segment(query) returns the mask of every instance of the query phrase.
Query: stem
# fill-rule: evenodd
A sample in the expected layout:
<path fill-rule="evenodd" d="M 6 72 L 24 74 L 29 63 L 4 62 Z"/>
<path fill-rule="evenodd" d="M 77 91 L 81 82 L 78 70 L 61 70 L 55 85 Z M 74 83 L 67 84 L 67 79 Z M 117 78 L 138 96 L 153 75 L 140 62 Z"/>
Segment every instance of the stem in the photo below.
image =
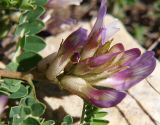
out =
<path fill-rule="evenodd" d="M 83 123 L 85 115 L 85 102 L 84 100 L 83 106 L 81 118 L 80 123 L 81 125 Z"/>
<path fill-rule="evenodd" d="M 37 81 L 50 82 L 54 82 L 49 80 L 45 77 L 45 75 L 44 74 L 36 72 L 29 72 L 31 73 L 23 72 L 9 71 L 4 70 L 0 70 L 0 77 L 8 78 L 15 79 L 23 80 L 28 82 L 29 81 L 33 80 Z"/>
<path fill-rule="evenodd" d="M 8 71 L 4 70 L 0 70 L 0 77 L 8 78 L 17 79 L 24 80 L 25 81 L 29 81 L 31 78 L 33 81 L 34 76 L 32 74 L 19 72 Z"/>
<path fill-rule="evenodd" d="M 35 98 L 36 99 L 37 99 L 36 94 L 36 92 L 34 84 L 32 80 L 33 79 L 28 79 L 28 82 L 29 84 L 32 88 L 33 95 Z"/>

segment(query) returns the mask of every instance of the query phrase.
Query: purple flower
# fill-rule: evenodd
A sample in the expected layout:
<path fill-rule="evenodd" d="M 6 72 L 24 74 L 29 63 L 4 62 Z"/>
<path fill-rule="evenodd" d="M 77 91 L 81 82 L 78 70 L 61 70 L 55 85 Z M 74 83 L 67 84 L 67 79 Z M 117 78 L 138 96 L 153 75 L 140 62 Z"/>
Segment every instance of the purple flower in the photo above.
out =
<path fill-rule="evenodd" d="M 5 109 L 6 103 L 7 105 L 8 97 L 7 96 L 1 95 L 0 98 L 0 116 L 2 114 Z"/>
<path fill-rule="evenodd" d="M 111 107 L 117 105 L 125 96 L 125 90 L 127 90 L 131 87 L 135 85 L 142 80 L 152 73 L 155 68 L 156 64 L 156 60 L 154 57 L 154 52 L 148 51 L 141 55 L 140 49 L 136 48 L 125 50 L 124 46 L 120 43 L 114 44 L 116 45 L 111 46 L 112 40 L 110 40 L 113 35 L 119 30 L 118 23 L 117 21 L 114 22 L 105 27 L 103 24 L 103 19 L 105 15 L 106 11 L 106 4 L 105 0 L 102 0 L 96 23 L 88 36 L 87 37 L 87 32 L 85 29 L 81 28 L 71 34 L 64 42 L 61 46 L 55 59 L 52 64 L 49 68 L 47 72 L 47 76 L 50 80 L 57 81 L 61 84 L 60 85 L 71 92 L 76 94 L 88 101 L 99 107 Z"/>

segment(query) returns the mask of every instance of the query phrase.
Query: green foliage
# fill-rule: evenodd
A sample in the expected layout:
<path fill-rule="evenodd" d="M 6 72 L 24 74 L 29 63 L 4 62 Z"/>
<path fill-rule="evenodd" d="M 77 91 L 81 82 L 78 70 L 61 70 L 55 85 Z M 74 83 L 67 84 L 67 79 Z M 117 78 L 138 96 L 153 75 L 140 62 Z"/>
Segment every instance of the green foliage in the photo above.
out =
<path fill-rule="evenodd" d="M 134 29 L 132 34 L 133 34 L 140 43 L 141 44 L 143 44 L 144 40 L 144 35 L 147 31 L 148 30 L 147 27 L 146 27 L 142 25 L 134 25 Z"/>
<path fill-rule="evenodd" d="M 0 39 L 4 38 L 7 34 L 9 30 L 11 23 L 10 19 L 9 21 L 9 16 L 11 12 L 7 10 L 1 10 L 0 13 L 0 18 L 1 16 L 0 21 L 0 27 L 1 25 L 0 30 Z"/>
<path fill-rule="evenodd" d="M 20 24 L 25 22 L 26 21 L 30 22 L 34 21 L 34 20 L 39 18 L 44 12 L 45 11 L 43 7 L 39 6 L 37 6 L 34 10 L 25 12 L 23 15 L 21 15 L 19 22 Z"/>
<path fill-rule="evenodd" d="M 125 11 L 124 13 L 125 8 L 132 5 L 139 0 L 116 0 L 116 3 L 115 0 L 108 0 L 109 4 L 110 9 L 111 7 L 112 13 L 112 14 L 123 20 L 123 19 L 125 16 Z"/>
<path fill-rule="evenodd" d="M 27 71 L 34 67 L 38 62 L 42 59 L 38 52 L 42 50 L 46 45 L 43 39 L 36 35 L 39 32 L 43 29 L 44 25 L 44 23 L 38 18 L 44 13 L 45 9 L 42 6 L 48 1 L 46 0 L 3 0 L 1 1 L 0 2 L 0 6 L 4 8 L 14 9 L 15 8 L 21 9 L 22 14 L 19 20 L 19 24 L 17 25 L 15 34 L 19 39 L 19 41 L 17 47 L 17 51 L 15 55 L 18 55 L 14 61 L 7 66 L 6 70 L 13 71 Z M 19 104 L 10 108 L 9 117 L 9 125 L 54 125 L 54 121 L 50 120 L 46 121 L 42 118 L 41 117 L 45 112 L 46 108 L 44 104 L 38 101 L 34 92 L 34 86 L 30 84 L 31 85 L 27 85 L 23 84 L 26 82 L 20 80 L 4 78 L 3 80 L 2 78 L 2 82 L 0 85 L 0 92 L 5 94 L 8 95 L 9 99 L 12 99 L 13 103 L 15 101 Z"/>
<path fill-rule="evenodd" d="M 44 23 L 42 21 L 38 20 L 34 20 L 33 22 L 26 22 L 21 24 L 17 27 L 16 32 L 15 34 L 18 35 L 23 36 L 23 34 L 29 35 L 33 35 L 40 32 L 43 28 L 44 27 Z"/>
<path fill-rule="evenodd" d="M 35 103 L 31 105 L 32 113 L 33 116 L 42 116 L 40 115 L 44 114 L 45 110 L 45 108 L 44 104 L 40 103 Z"/>
<path fill-rule="evenodd" d="M 47 0 L 1 0 L 0 3 L 0 7 L 3 8 L 13 8 L 28 9 L 32 9 L 38 5 L 40 6 L 41 4 L 41 6 L 45 4 L 46 4 Z"/>
<path fill-rule="evenodd" d="M 23 54 L 20 55 L 17 59 L 17 60 L 19 63 L 19 65 L 18 70 L 21 71 L 27 71 L 32 68 L 42 59 L 40 55 L 36 53 L 32 52 L 24 51 Z"/>
<path fill-rule="evenodd" d="M 62 123 L 60 124 L 63 125 L 72 125 L 73 123 L 73 119 L 70 115 L 66 115 L 68 116 L 65 116 Z"/>
<path fill-rule="evenodd" d="M 16 28 L 15 34 L 19 40 L 17 45 L 17 49 L 14 60 L 8 65 L 7 66 L 6 70 L 13 71 L 28 71 L 35 67 L 36 66 L 38 62 L 42 59 L 38 52 L 45 48 L 46 45 L 43 39 L 36 35 L 45 27 L 44 23 L 38 18 L 46 11 L 43 7 L 47 1 L 48 0 L 1 0 L 0 3 L 0 7 L 4 9 L 19 10 L 20 10 L 21 14 L 19 21 L 19 23 Z M 46 106 L 37 99 L 34 90 L 34 85 L 30 84 L 32 81 L 24 81 L 13 79 L 3 78 L 2 81 L 0 85 L 0 92 L 6 94 L 13 103 L 15 105 L 12 107 L 10 107 L 9 116 L 9 122 L 8 120 L 9 125 L 53 125 L 56 123 L 52 120 L 46 120 L 42 118 L 42 117 L 45 112 Z M 97 108 L 89 104 L 85 105 L 84 119 L 82 123 L 84 125 L 104 125 L 108 124 L 108 121 L 102 119 L 102 117 L 106 115 L 106 112 L 101 111 Z M 73 125 L 73 120 L 71 116 L 67 115 L 68 116 L 65 116 L 61 124 L 62 125 Z M 5 31 L 1 37 L 0 35 L 0 38 L 5 36 L 6 32 Z M 0 125 L 5 125 L 4 123 L 0 121 Z M 28 82 L 29 84 L 24 84 Z"/>
<path fill-rule="evenodd" d="M 12 79 L 4 78 L 2 83 L 0 85 L 0 92 L 5 94 L 9 95 L 13 93 L 16 93 L 21 87 L 21 85 L 22 81 L 20 80 Z M 18 64 L 16 63 L 10 63 L 6 68 L 6 70 L 11 71 L 16 71 L 18 67 Z"/>
<path fill-rule="evenodd" d="M 107 114 L 107 112 L 103 111 L 102 110 L 102 109 L 96 107 L 91 104 L 85 103 L 84 106 L 84 112 L 83 116 L 84 116 L 81 121 L 81 124 L 84 125 L 108 125 L 109 123 L 108 121 L 103 119 L 103 116 L 104 118 Z"/>
<path fill-rule="evenodd" d="M 30 117 L 26 118 L 23 122 L 23 125 L 40 125 L 40 123 L 37 119 Z"/>
<path fill-rule="evenodd" d="M 9 118 L 13 120 L 12 121 L 11 125 L 16 125 L 16 123 L 20 125 L 22 124 L 25 125 L 53 125 L 54 122 L 52 120 L 46 121 L 43 119 L 39 117 L 43 114 L 44 114 L 46 108 L 45 105 L 40 102 L 31 96 L 27 95 L 29 96 L 25 96 L 27 97 L 21 99 L 19 105 L 17 106 L 11 107 L 10 114 L 9 113 Z"/>
<path fill-rule="evenodd" d="M 42 125 L 55 125 L 55 122 L 53 120 L 50 120 L 43 122 Z"/>
<path fill-rule="evenodd" d="M 44 24 L 41 20 L 37 19 L 44 13 L 44 8 L 40 5 L 44 4 L 45 1 L 40 1 L 39 5 L 35 0 L 34 3 L 37 3 L 37 6 L 35 7 L 31 10 L 24 11 L 20 19 L 19 25 L 17 26 L 15 34 L 20 38 L 19 43 L 17 47 L 18 49 L 16 50 L 21 50 L 21 52 L 19 56 L 18 55 L 16 59 L 16 63 L 17 65 L 15 70 L 22 71 L 27 71 L 32 68 L 42 59 L 38 52 L 43 49 L 46 45 L 42 38 L 38 37 L 36 33 L 40 32 L 44 26 Z M 48 122 L 41 118 L 40 118 L 44 113 L 46 108 L 45 105 L 38 101 L 34 92 L 34 88 L 31 88 L 35 86 L 25 86 L 20 83 L 20 87 L 15 92 L 10 94 L 9 97 L 11 99 L 15 99 L 19 98 L 20 100 L 19 105 L 14 107 L 11 107 L 10 114 L 9 116 L 11 120 L 11 125 L 42 125 L 45 121 L 47 125 L 51 124 L 51 122 Z M 11 83 L 10 80 L 9 83 Z M 15 86 L 18 87 L 18 85 Z"/>
<path fill-rule="evenodd" d="M 42 58 L 41 57 L 38 53 L 40 50 L 44 49 L 46 45 L 43 39 L 37 36 L 36 34 L 42 30 L 44 26 L 44 24 L 41 20 L 37 19 L 44 13 L 44 8 L 40 5 L 42 5 L 47 2 L 44 0 L 40 1 L 36 0 L 34 1 L 35 3 L 39 2 L 36 7 L 32 10 L 28 10 L 24 12 L 21 16 L 19 21 L 19 25 L 17 26 L 15 34 L 21 38 L 19 42 L 19 48 L 23 51 L 19 57 L 17 57 L 17 61 L 19 64 L 18 70 L 23 71 L 27 71 L 34 67 Z"/>
<path fill-rule="evenodd" d="M 24 48 L 25 51 L 31 51 L 36 53 L 37 52 L 38 52 L 43 49 L 46 45 L 44 41 L 42 41 L 44 40 L 37 36 L 29 36 L 27 37 L 26 38 L 25 43 L 23 48 Z"/>
<path fill-rule="evenodd" d="M 21 84 L 20 88 L 15 92 L 10 95 L 9 98 L 12 99 L 22 98 L 26 96 L 28 93 L 28 88 L 30 87 L 25 87 L 25 86 Z"/>

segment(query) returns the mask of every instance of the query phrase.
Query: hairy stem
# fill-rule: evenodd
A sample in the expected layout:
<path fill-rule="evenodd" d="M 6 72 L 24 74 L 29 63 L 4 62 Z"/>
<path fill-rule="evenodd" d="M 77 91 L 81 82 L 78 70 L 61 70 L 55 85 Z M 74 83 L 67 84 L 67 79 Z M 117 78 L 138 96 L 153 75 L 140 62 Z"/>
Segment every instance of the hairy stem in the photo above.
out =
<path fill-rule="evenodd" d="M 51 82 L 53 81 L 48 80 L 45 76 L 45 74 L 39 73 L 35 71 L 29 72 L 30 73 L 24 72 L 18 72 L 12 71 L 0 70 L 0 77 L 5 78 L 17 79 L 27 81 L 27 82 L 30 81 L 35 80 L 36 81 Z"/>
<path fill-rule="evenodd" d="M 22 80 L 27 81 L 31 79 L 32 79 L 33 81 L 34 77 L 32 74 L 20 72 L 16 72 L 3 70 L 0 70 L 0 77 L 9 78 L 18 79 Z"/>

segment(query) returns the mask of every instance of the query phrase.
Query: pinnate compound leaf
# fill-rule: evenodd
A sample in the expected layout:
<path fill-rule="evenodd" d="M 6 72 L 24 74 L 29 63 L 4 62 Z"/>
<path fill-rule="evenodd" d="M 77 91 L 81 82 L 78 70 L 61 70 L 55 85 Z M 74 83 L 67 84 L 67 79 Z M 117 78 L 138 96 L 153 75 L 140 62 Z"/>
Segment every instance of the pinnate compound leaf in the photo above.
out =
<path fill-rule="evenodd" d="M 103 117 L 105 117 L 108 113 L 99 108 L 96 107 L 91 104 L 85 103 L 85 106 L 84 119 L 81 123 L 83 124 L 81 125 L 107 125 L 110 123 L 108 121 L 103 119 Z"/>

